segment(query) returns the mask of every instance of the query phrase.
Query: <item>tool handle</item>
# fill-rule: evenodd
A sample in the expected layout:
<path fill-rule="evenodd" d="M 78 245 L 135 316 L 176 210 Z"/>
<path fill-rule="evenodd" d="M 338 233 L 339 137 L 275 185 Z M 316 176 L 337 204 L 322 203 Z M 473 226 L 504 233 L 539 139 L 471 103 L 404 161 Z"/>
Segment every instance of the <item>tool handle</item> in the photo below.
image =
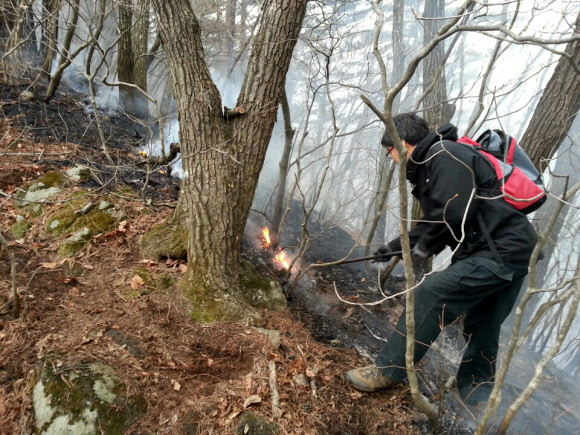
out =
<path fill-rule="evenodd" d="M 353 263 L 371 260 L 376 260 L 384 256 L 385 255 L 372 255 L 374 256 L 370 256 L 357 258 L 346 260 L 332 264 L 335 265 L 339 265 Z M 402 251 L 398 251 L 396 252 L 392 252 L 387 255 L 389 255 L 394 257 L 402 254 Z"/>

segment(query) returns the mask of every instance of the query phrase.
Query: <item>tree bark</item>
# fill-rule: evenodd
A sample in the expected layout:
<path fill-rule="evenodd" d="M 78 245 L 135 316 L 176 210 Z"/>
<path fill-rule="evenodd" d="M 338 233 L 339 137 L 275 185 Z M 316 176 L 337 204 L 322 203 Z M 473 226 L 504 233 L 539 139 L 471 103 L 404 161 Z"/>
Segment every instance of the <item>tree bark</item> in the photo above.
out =
<path fill-rule="evenodd" d="M 434 77 L 436 81 L 434 86 L 426 96 L 423 102 L 425 120 L 433 127 L 449 123 L 455 111 L 455 106 L 448 103 L 448 97 L 446 87 L 446 77 L 444 68 L 440 74 L 436 74 L 445 60 L 445 49 L 443 44 L 439 44 L 424 58 L 423 69 L 423 86 L 426 91 L 432 84 L 432 78 Z M 424 18 L 441 18 L 445 16 L 445 0 L 433 0 L 425 2 Z M 424 40 L 425 46 L 435 36 L 440 27 L 440 20 L 424 20 Z"/>
<path fill-rule="evenodd" d="M 150 5 L 150 0 L 141 0 L 137 5 L 135 17 L 136 20 L 134 26 L 132 38 L 134 62 L 134 82 L 144 93 L 148 91 L 147 75 L 148 45 L 150 19 L 149 15 Z M 136 90 L 134 92 L 134 115 L 140 119 L 146 119 L 148 112 L 148 100 L 144 94 Z"/>
<path fill-rule="evenodd" d="M 289 164 L 290 155 L 295 131 L 292 127 L 290 109 L 286 93 L 284 89 L 281 96 L 280 104 L 283 113 L 284 123 L 285 140 L 283 152 L 279 164 L 279 173 L 278 182 L 273 210 L 272 221 L 272 248 L 278 247 L 280 227 L 282 219 Z"/>
<path fill-rule="evenodd" d="M 43 27 L 42 36 L 42 42 L 43 64 L 41 74 L 47 80 L 51 79 L 50 78 L 52 66 L 56 52 L 58 37 L 58 18 L 60 7 L 60 0 L 44 0 L 43 4 L 43 8 L 45 27 Z"/>
<path fill-rule="evenodd" d="M 278 106 L 292 54 L 305 12 L 307 0 L 266 0 L 262 7 L 261 23 L 250 58 L 246 74 L 236 106 L 245 108 L 246 114 L 228 122 L 223 118 L 221 97 L 210 75 L 203 51 L 199 23 L 188 0 L 153 0 L 153 6 L 158 18 L 159 30 L 166 51 L 177 103 L 184 171 L 181 195 L 184 213 L 190 236 L 188 242 L 188 268 L 180 287 L 194 304 L 193 318 L 204 321 L 235 319 L 252 322 L 256 314 L 240 299 L 239 291 L 240 248 L 243 232 L 275 120 Z"/>
<path fill-rule="evenodd" d="M 580 109 L 580 77 L 566 57 L 562 56 L 558 62 L 554 72 L 545 89 L 529 124 L 521 140 L 521 145 L 530 157 L 535 166 L 542 171 L 548 164 L 544 162 L 551 158 L 569 131 L 577 113 Z M 569 42 L 564 52 L 572 59 L 577 61 L 580 57 L 580 41 Z M 580 32 L 580 14 L 576 17 L 575 32 Z"/>
<path fill-rule="evenodd" d="M 118 81 L 134 84 L 135 71 L 134 70 L 135 65 L 134 61 L 133 44 L 133 32 L 132 25 L 133 15 L 132 0 L 124 0 L 119 2 L 118 11 L 118 26 L 120 35 L 118 45 L 118 60 L 117 67 Z M 119 103 L 122 109 L 130 114 L 134 114 L 134 91 L 131 87 L 119 86 Z"/>
<path fill-rule="evenodd" d="M 52 100 L 59 85 L 62 79 L 62 76 L 66 68 L 71 64 L 73 59 L 79 54 L 80 50 L 89 45 L 90 42 L 86 42 L 74 51 L 70 53 L 72 40 L 75 34 L 79 16 L 79 8 L 80 0 L 73 0 L 70 4 L 70 20 L 67 27 L 67 31 L 64 38 L 56 71 L 52 74 L 45 96 L 45 102 L 48 103 Z"/>

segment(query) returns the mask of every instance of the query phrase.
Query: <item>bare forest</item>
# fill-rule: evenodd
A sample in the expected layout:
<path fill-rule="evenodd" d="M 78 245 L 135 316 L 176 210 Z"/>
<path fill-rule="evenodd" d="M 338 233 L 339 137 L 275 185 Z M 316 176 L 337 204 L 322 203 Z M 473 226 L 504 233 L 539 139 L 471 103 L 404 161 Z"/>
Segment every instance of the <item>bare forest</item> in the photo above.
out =
<path fill-rule="evenodd" d="M 0 0 L 0 433 L 5 434 L 262 434 L 575 433 L 580 425 L 580 247 L 580 2 L 573 0 L 453 1 L 385 0 Z M 372 363 L 405 307 L 412 313 L 415 290 L 428 277 L 446 267 L 454 253 L 448 248 L 429 261 L 412 256 L 408 233 L 423 216 L 406 180 L 407 152 L 398 135 L 392 116 L 415 112 L 435 128 L 452 122 L 462 135 L 475 139 L 488 129 L 500 129 L 515 138 L 541 175 L 547 201 L 528 217 L 539 237 L 515 308 L 502 327 L 494 387 L 488 402 L 474 409 L 461 400 L 454 377 L 467 341 L 459 321 L 445 327 L 423 360 L 414 366 L 414 316 L 407 315 L 407 383 L 369 395 L 354 390 L 344 379 L 344 371 Z M 403 258 L 377 264 L 371 255 L 378 247 L 400 235 Z M 387 130 L 402 161 L 397 166 L 379 142 Z M 475 185 L 469 200 L 482 200 Z"/>

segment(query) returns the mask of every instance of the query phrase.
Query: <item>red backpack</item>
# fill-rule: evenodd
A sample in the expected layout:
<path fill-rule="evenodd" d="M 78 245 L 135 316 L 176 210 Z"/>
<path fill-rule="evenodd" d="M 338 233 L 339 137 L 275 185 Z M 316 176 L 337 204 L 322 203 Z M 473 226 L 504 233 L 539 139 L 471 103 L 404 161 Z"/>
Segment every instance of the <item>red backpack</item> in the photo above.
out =
<path fill-rule="evenodd" d="M 504 199 L 518 210 L 527 215 L 536 210 L 546 201 L 547 197 L 540 173 L 536 169 L 528 156 L 522 148 L 518 146 L 516 140 L 500 130 L 488 130 L 478 137 L 476 141 L 466 136 L 459 138 L 457 142 L 474 146 L 492 165 L 501 184 L 501 190 L 505 194 Z"/>

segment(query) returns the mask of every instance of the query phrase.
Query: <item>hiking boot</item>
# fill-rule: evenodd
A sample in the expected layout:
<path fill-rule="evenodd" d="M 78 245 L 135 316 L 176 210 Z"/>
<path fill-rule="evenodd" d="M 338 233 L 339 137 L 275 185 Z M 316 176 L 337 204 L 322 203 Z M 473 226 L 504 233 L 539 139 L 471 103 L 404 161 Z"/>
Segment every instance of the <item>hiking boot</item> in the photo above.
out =
<path fill-rule="evenodd" d="M 396 384 L 397 382 L 386 376 L 375 366 L 369 366 L 364 368 L 354 369 L 346 372 L 345 377 L 348 383 L 358 390 L 365 392 L 371 392 L 386 388 Z"/>

